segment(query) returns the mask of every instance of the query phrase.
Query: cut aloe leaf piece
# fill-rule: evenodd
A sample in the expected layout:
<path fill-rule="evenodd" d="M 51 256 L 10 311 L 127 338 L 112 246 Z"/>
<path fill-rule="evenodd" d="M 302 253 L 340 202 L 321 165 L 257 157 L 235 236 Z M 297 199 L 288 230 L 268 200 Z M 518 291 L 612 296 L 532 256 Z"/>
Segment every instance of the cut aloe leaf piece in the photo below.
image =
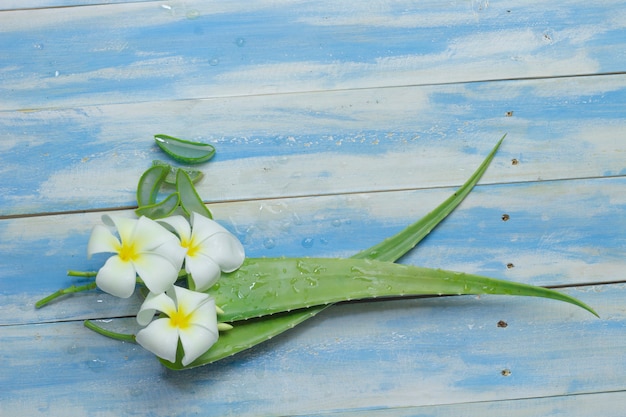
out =
<path fill-rule="evenodd" d="M 162 134 L 158 134 L 153 136 L 156 143 L 164 152 L 174 159 L 187 164 L 196 164 L 208 161 L 215 155 L 216 150 L 212 145 L 204 143 L 189 141 Z"/>
<path fill-rule="evenodd" d="M 150 205 L 142 206 L 138 207 L 134 212 L 139 216 L 144 216 L 154 220 L 164 218 L 174 214 L 180 202 L 180 198 L 178 192 L 171 194 L 161 202 Z"/>
<path fill-rule="evenodd" d="M 212 219 L 212 214 L 203 202 L 199 196 L 188 174 L 182 170 L 178 170 L 176 178 L 176 186 L 178 193 L 180 196 L 180 204 L 188 217 L 194 212 L 209 218 Z"/>
<path fill-rule="evenodd" d="M 185 171 L 189 176 L 193 184 L 195 184 L 201 180 L 204 175 L 202 171 L 185 168 L 174 167 L 166 162 L 158 160 L 153 160 L 153 166 L 163 166 L 167 167 L 169 171 L 167 175 L 164 180 L 164 183 L 172 186 L 176 186 L 176 174 L 179 169 Z"/>
<path fill-rule="evenodd" d="M 160 188 L 164 181 L 169 171 L 168 167 L 160 166 L 153 166 L 144 172 L 140 178 L 137 189 L 137 201 L 139 207 L 152 205 L 156 203 L 156 199 Z"/>

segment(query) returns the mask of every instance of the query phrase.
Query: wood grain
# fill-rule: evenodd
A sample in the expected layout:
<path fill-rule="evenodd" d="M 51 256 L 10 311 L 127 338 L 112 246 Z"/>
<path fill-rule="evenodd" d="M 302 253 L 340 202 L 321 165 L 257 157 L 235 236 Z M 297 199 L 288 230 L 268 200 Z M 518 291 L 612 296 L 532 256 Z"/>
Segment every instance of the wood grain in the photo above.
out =
<path fill-rule="evenodd" d="M 0 377 L 0 415 L 45 416 L 357 416 L 376 417 L 459 416 L 622 416 L 626 403 L 625 367 L 626 173 L 626 7 L 622 1 L 401 1 L 240 1 L 10 0 L 0 3 L 0 340 L 0 355 L 5 365 Z M 131 216 L 138 177 L 156 159 L 167 159 L 151 141 L 157 132 L 216 145 L 217 157 L 202 168 L 206 176 L 197 188 L 219 221 L 241 239 L 249 256 L 311 256 L 346 257 L 378 242 L 429 212 L 461 185 L 503 134 L 508 136 L 482 181 L 460 207 L 400 262 L 474 273 L 539 285 L 553 286 L 592 305 L 601 318 L 556 301 L 498 296 L 429 297 L 337 305 L 290 331 L 241 354 L 207 366 L 183 372 L 168 371 L 139 346 L 110 340 L 84 329 L 82 321 L 90 318 L 109 328 L 133 333 L 139 299 L 118 300 L 96 291 L 67 296 L 37 311 L 34 302 L 57 289 L 85 282 L 65 275 L 68 269 L 97 270 L 104 257 L 86 258 L 86 245 L 91 229 L 105 212 Z"/>

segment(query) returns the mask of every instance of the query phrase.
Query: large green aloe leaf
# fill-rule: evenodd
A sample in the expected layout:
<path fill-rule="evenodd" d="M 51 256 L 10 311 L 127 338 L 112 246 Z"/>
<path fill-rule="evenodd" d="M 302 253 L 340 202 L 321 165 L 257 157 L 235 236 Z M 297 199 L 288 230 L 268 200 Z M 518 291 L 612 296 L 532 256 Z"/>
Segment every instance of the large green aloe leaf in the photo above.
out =
<path fill-rule="evenodd" d="M 433 230 L 436 226 L 460 204 L 478 182 L 488 167 L 502 143 L 506 134 L 500 140 L 477 169 L 459 189 L 430 213 L 393 236 L 377 244 L 354 255 L 351 259 L 373 259 L 385 261 L 395 261 L 408 252 Z M 259 320 L 247 321 L 239 323 L 230 331 L 222 333 L 217 343 L 205 354 L 188 367 L 197 366 L 213 362 L 252 347 L 277 335 L 292 328 L 328 307 L 320 306 L 278 314 Z M 161 361 L 164 365 L 174 369 L 182 369 L 180 362 L 173 364 L 167 361 Z"/>
<path fill-rule="evenodd" d="M 226 322 L 250 319 L 287 311 L 344 301 L 384 297 L 425 295 L 496 294 L 543 297 L 568 302 L 595 313 L 590 307 L 572 297 L 549 289 L 476 275 L 365 259 L 297 258 L 260 258 L 248 260 L 236 271 L 221 279 L 209 292 L 224 311 L 219 317 Z"/>

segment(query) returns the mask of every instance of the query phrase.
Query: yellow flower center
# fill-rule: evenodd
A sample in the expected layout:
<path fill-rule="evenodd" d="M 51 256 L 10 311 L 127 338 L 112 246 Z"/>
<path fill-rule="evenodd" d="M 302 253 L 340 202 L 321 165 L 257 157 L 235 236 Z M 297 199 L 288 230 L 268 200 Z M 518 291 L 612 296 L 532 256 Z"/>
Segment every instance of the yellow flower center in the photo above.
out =
<path fill-rule="evenodd" d="M 171 312 L 171 314 L 168 314 L 169 318 L 169 323 L 172 327 L 181 329 L 185 329 L 191 325 L 191 321 L 193 314 L 187 314 L 183 308 L 179 306 L 178 310 Z"/>
<path fill-rule="evenodd" d="M 200 245 L 198 245 L 194 240 L 192 236 L 189 240 L 183 239 L 181 241 L 181 246 L 187 249 L 187 256 L 194 257 L 200 249 Z"/>
<path fill-rule="evenodd" d="M 134 242 L 128 243 L 124 242 L 118 249 L 118 254 L 122 261 L 127 262 L 132 261 L 137 259 L 139 255 L 135 247 Z"/>

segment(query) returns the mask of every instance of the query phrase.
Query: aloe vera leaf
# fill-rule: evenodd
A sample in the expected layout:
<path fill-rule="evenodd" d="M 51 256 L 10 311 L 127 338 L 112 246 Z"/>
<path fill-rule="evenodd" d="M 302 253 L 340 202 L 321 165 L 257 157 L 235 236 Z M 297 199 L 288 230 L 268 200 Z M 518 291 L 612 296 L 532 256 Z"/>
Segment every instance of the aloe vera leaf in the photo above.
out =
<path fill-rule="evenodd" d="M 385 297 L 427 295 L 493 294 L 543 297 L 567 302 L 583 308 L 598 316 L 589 306 L 572 297 L 546 288 L 469 274 L 380 261 L 369 260 L 321 258 L 257 258 L 246 261 L 240 269 L 224 276 L 209 292 L 224 312 L 219 319 L 227 322 L 255 318 L 282 312 L 343 301 Z"/>
<path fill-rule="evenodd" d="M 204 175 L 202 171 L 185 168 L 179 168 L 172 166 L 166 162 L 158 160 L 153 160 L 153 166 L 165 166 L 169 171 L 167 175 L 164 180 L 164 183 L 168 185 L 175 186 L 176 184 L 176 175 L 178 170 L 181 169 L 185 171 L 189 176 L 193 184 L 195 184 L 201 180 Z"/>
<path fill-rule="evenodd" d="M 180 198 L 178 192 L 171 194 L 161 202 L 150 205 L 142 206 L 138 207 L 135 211 L 137 216 L 144 216 L 154 220 L 163 218 L 172 215 L 178 207 L 180 202 Z"/>
<path fill-rule="evenodd" d="M 164 152 L 174 159 L 181 162 L 189 164 L 195 164 L 205 162 L 211 159 L 215 154 L 216 150 L 212 145 L 204 143 L 189 141 L 162 134 L 158 134 L 153 136 L 156 143 Z"/>
<path fill-rule="evenodd" d="M 466 182 L 453 194 L 436 208 L 418 221 L 410 225 L 392 237 L 388 238 L 377 244 L 352 256 L 352 258 L 363 259 L 363 258 L 394 262 L 408 252 L 414 247 L 424 238 L 443 220 L 460 204 L 471 191 L 487 169 L 506 136 L 506 133 L 498 142 L 478 168 Z"/>
<path fill-rule="evenodd" d="M 137 189 L 137 198 L 138 206 L 147 206 L 155 204 L 158 192 L 169 170 L 169 169 L 163 166 L 153 166 L 144 172 L 140 178 Z"/>
<path fill-rule="evenodd" d="M 181 362 L 182 358 L 178 358 L 176 364 L 163 359 L 159 359 L 164 366 L 174 370 L 178 370 L 187 369 L 208 364 L 217 361 L 245 350 L 264 342 L 273 337 L 276 333 L 276 328 L 292 328 L 314 314 L 304 311 L 298 312 L 297 321 L 293 313 L 277 314 L 272 316 L 272 319 L 250 320 L 236 323 L 236 327 L 226 332 L 220 332 L 218 342 L 211 347 L 212 348 L 187 366 L 183 366 Z"/>
<path fill-rule="evenodd" d="M 179 169 L 177 172 L 176 181 L 176 187 L 180 197 L 180 204 L 187 215 L 190 216 L 193 211 L 208 218 L 213 219 L 212 214 L 200 198 L 188 174 L 184 171 Z"/>
<path fill-rule="evenodd" d="M 473 174 L 456 192 L 423 218 L 412 224 L 398 233 L 376 245 L 353 255 L 353 259 L 364 258 L 394 261 L 410 250 L 434 229 L 436 225 L 455 209 L 474 187 L 488 167 L 506 136 L 504 135 Z M 261 320 L 246 322 L 246 330 L 254 329 L 253 333 L 258 336 L 254 339 L 260 343 L 292 328 L 296 325 L 317 314 L 329 306 L 318 306 L 281 314 L 279 320 L 278 316 L 271 316 Z M 254 346 L 247 338 L 249 333 L 243 330 L 239 331 L 239 322 L 233 329 L 228 332 L 228 338 L 220 337 L 214 346 L 191 365 L 196 366 L 213 362 L 223 358 L 222 352 L 228 351 L 233 354 Z M 164 365 L 180 369 L 180 364 L 176 367 L 165 360 Z M 404 252 L 395 250 L 395 245 L 402 245 Z M 232 351 L 232 346 L 239 347 Z"/>

